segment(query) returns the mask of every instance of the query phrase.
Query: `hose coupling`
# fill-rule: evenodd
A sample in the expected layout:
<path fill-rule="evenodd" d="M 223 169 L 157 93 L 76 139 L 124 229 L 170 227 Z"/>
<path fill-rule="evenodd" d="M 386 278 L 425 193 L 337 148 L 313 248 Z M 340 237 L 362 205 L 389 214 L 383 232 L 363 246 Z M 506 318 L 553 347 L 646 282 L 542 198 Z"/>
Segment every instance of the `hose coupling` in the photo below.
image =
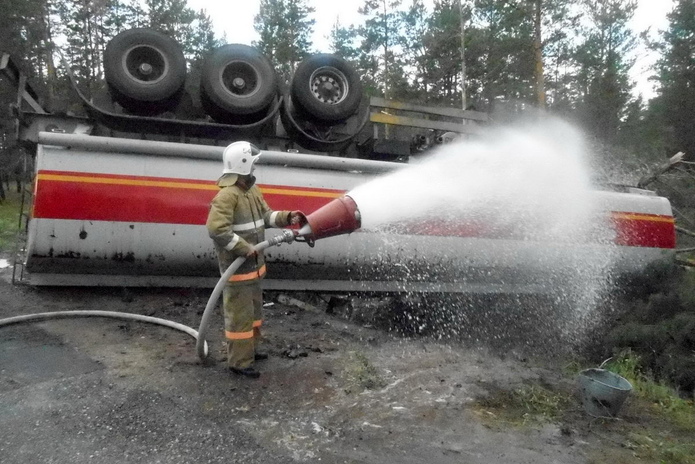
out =
<path fill-rule="evenodd" d="M 269 246 L 276 246 L 282 243 L 292 243 L 295 239 L 295 234 L 292 230 L 284 229 L 281 235 L 278 235 L 269 239 L 268 240 Z"/>

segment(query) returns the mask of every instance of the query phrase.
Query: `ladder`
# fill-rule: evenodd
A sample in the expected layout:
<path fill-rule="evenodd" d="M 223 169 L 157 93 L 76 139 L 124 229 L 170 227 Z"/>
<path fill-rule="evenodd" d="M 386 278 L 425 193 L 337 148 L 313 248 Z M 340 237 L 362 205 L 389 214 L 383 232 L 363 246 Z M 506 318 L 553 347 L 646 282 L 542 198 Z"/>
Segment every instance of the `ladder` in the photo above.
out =
<path fill-rule="evenodd" d="M 12 284 L 22 283 L 24 276 L 25 258 L 31 207 L 33 203 L 33 191 L 32 189 L 33 181 L 27 182 L 29 171 L 29 161 L 27 152 L 23 152 L 19 161 L 22 167 L 20 180 L 21 190 L 20 204 L 18 218 L 16 239 L 12 256 L 13 261 Z"/>

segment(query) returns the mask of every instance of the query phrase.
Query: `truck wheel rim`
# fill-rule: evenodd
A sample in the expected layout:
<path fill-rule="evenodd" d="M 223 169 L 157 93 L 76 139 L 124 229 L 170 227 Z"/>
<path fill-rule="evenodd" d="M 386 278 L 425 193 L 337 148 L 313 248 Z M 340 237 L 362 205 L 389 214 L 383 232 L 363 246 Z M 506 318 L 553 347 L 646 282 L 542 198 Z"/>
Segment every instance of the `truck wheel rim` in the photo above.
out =
<path fill-rule="evenodd" d="M 151 46 L 139 45 L 130 49 L 123 55 L 122 64 L 124 70 L 131 78 L 141 83 L 149 85 L 159 83 L 168 74 L 169 63 L 164 54 L 159 50 Z"/>
<path fill-rule="evenodd" d="M 220 80 L 225 91 L 237 97 L 248 97 L 258 92 L 260 81 L 260 76 L 254 67 L 245 62 L 239 61 L 233 61 L 224 66 L 220 74 Z"/>
<path fill-rule="evenodd" d="M 335 68 L 331 67 L 320 67 L 311 74 L 310 81 L 310 89 L 315 98 L 321 102 L 330 105 L 335 105 L 343 102 L 349 93 L 349 86 L 347 78 L 342 72 Z"/>

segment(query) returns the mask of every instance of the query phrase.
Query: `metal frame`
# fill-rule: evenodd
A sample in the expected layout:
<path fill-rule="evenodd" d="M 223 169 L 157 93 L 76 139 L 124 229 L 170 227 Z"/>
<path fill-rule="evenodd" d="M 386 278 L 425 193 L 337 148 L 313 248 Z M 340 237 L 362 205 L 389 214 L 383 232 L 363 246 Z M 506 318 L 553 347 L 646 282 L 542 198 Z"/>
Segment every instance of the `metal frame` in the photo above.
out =
<path fill-rule="evenodd" d="M 23 101 L 32 108 L 33 112 L 45 114 L 46 112 L 41 105 L 37 94 L 28 82 L 26 76 L 19 68 L 12 57 L 9 53 L 3 52 L 0 58 L 0 72 L 14 84 L 15 84 L 18 92 L 17 97 L 16 108 L 21 111 Z"/>
<path fill-rule="evenodd" d="M 463 134 L 478 134 L 481 129 L 478 123 L 485 123 L 489 120 L 486 113 L 457 109 L 453 108 L 424 106 L 394 101 L 376 97 L 371 97 L 370 106 L 374 108 L 384 108 L 384 111 L 371 112 L 370 117 L 371 122 L 391 125 L 412 127 L 426 129 L 453 132 Z M 425 115 L 426 118 L 390 114 L 389 110 L 394 110 L 400 112 L 410 112 Z M 432 119 L 431 116 L 436 116 L 459 119 L 459 122 L 450 122 Z"/>
<path fill-rule="evenodd" d="M 17 233 L 13 253 L 13 268 L 11 282 L 15 284 L 23 281 L 25 266 L 24 267 L 26 246 L 27 242 L 30 214 L 28 210 L 33 203 L 33 194 L 30 185 L 23 184 L 22 187 Z M 27 154 L 23 153 L 20 160 L 23 164 L 22 174 L 23 179 L 27 177 L 28 171 Z"/>

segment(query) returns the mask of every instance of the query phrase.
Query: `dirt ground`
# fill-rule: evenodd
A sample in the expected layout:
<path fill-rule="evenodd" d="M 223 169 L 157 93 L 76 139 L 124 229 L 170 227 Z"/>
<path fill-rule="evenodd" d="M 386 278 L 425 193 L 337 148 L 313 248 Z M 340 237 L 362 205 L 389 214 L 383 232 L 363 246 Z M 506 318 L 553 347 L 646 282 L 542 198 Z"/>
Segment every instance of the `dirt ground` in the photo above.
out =
<path fill-rule="evenodd" d="M 221 316 L 215 314 L 208 337 L 213 361 L 205 366 L 196 357 L 194 339 L 173 329 L 142 323 L 100 318 L 65 319 L 0 327 L 0 461 L 4 463 L 271 463 L 314 462 L 337 463 L 562 463 L 633 462 L 614 423 L 595 420 L 584 414 L 578 401 L 562 419 L 508 425 L 479 406 L 481 400 L 500 390 L 510 390 L 529 383 L 541 383 L 571 390 L 573 386 L 562 372 L 564 361 L 546 349 L 546 356 L 507 346 L 503 351 L 483 340 L 437 340 L 434 336 L 405 335 L 355 321 L 339 310 L 330 314 L 314 299 L 311 307 L 300 304 L 305 295 L 266 294 L 264 334 L 270 358 L 258 364 L 263 376 L 257 380 L 238 378 L 224 368 Z M 0 319 L 23 314 L 62 310 L 95 309 L 143 314 L 176 321 L 197 329 L 209 294 L 203 290 L 145 289 L 36 288 L 10 284 L 11 268 L 0 269 Z"/>

